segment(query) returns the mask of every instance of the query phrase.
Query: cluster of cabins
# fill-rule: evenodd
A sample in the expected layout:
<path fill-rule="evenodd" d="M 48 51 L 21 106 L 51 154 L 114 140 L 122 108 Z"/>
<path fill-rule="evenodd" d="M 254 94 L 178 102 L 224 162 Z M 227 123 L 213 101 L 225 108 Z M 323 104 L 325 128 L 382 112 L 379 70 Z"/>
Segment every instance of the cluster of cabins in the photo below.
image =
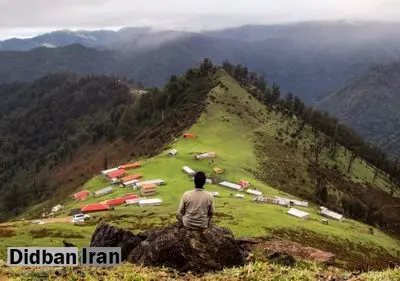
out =
<path fill-rule="evenodd" d="M 309 203 L 306 201 L 302 201 L 283 197 L 275 196 L 271 198 L 267 197 L 263 197 L 263 193 L 255 188 L 250 188 L 250 184 L 248 181 L 240 180 L 239 182 L 235 183 L 227 181 L 222 181 L 218 183 L 221 186 L 232 190 L 238 192 L 233 196 L 238 199 L 244 199 L 245 195 L 242 193 L 244 192 L 253 197 L 255 197 L 251 200 L 255 203 L 262 203 L 273 204 L 282 206 L 289 207 L 287 214 L 303 219 L 308 219 L 310 215 L 309 213 L 294 207 L 294 206 L 305 207 L 309 207 Z M 344 219 L 342 215 L 328 209 L 324 207 L 321 207 L 319 213 L 324 217 L 340 221 Z M 215 152 L 207 152 L 207 153 L 196 154 L 194 158 L 198 160 L 209 158 L 215 158 L 216 156 Z M 188 166 L 182 166 L 182 171 L 191 176 L 195 175 L 195 171 Z M 220 196 L 219 192 L 214 191 L 210 193 L 215 197 L 219 197 Z M 214 168 L 213 171 L 218 174 L 221 173 L 222 169 Z M 211 179 L 207 179 L 207 183 L 213 183 Z M 322 222 L 327 223 L 327 219 Z"/>
<path fill-rule="evenodd" d="M 107 211 L 112 209 L 117 206 L 124 205 L 155 206 L 162 204 L 162 200 L 157 198 L 149 199 L 145 197 L 155 195 L 157 187 L 166 183 L 160 179 L 141 181 L 142 174 L 138 173 L 127 175 L 127 170 L 137 169 L 143 165 L 139 162 L 122 165 L 115 168 L 105 170 L 100 173 L 109 180 L 110 185 L 94 192 L 83 190 L 72 195 L 75 200 L 84 201 L 90 197 L 97 198 L 113 193 L 118 185 L 125 187 L 131 187 L 136 190 L 140 190 L 142 197 L 133 193 L 122 196 L 83 206 L 80 210 L 83 213 Z"/>
<path fill-rule="evenodd" d="M 279 205 L 289 207 L 288 214 L 302 219 L 308 219 L 310 215 L 309 213 L 298 209 L 293 207 L 294 206 L 305 207 L 309 207 L 308 202 L 276 196 L 271 198 L 260 196 L 256 196 L 252 201 L 256 203 L 262 203 Z M 340 221 L 344 220 L 343 215 L 330 210 L 325 207 L 321 206 L 319 212 L 323 216 L 327 218 L 336 220 Z M 324 223 L 327 223 L 327 220 L 323 220 Z"/>
<path fill-rule="evenodd" d="M 135 169 L 142 166 L 141 162 L 136 162 L 119 166 L 115 168 L 105 170 L 100 173 L 110 181 L 110 185 L 92 193 L 86 190 L 78 192 L 73 195 L 74 199 L 84 201 L 89 197 L 93 197 L 98 198 L 114 192 L 115 185 L 119 184 L 124 187 L 130 187 L 141 192 L 142 198 L 135 194 L 127 194 L 123 196 L 84 206 L 80 209 L 82 213 L 105 211 L 109 210 L 116 206 L 123 205 L 137 205 L 141 206 L 152 205 L 160 205 L 163 200 L 155 198 L 151 199 L 146 199 L 147 196 L 154 196 L 157 192 L 157 187 L 166 183 L 161 179 L 141 181 L 142 174 L 138 173 L 127 175 L 127 170 Z M 295 206 L 304 207 L 309 207 L 308 202 L 276 196 L 270 198 L 263 196 L 263 193 L 255 188 L 250 188 L 250 182 L 241 180 L 236 183 L 225 181 L 218 182 L 218 185 L 236 192 L 235 196 L 232 192 L 230 196 L 239 199 L 244 199 L 246 194 L 253 197 L 252 202 L 257 203 L 272 204 L 289 207 L 287 214 L 303 219 L 308 219 L 310 214 L 302 210 L 295 208 Z M 324 207 L 320 207 L 320 213 L 322 216 L 340 221 L 343 221 L 343 216 Z M 195 160 L 211 159 L 216 157 L 216 152 L 205 152 L 194 156 Z M 182 171 L 192 178 L 195 174 L 195 170 L 186 165 L 182 167 Z M 186 133 L 182 136 L 187 139 L 195 139 L 196 135 L 192 133 Z M 216 174 L 224 173 L 222 169 L 214 166 L 213 171 Z M 168 152 L 168 156 L 175 156 L 178 152 L 175 148 Z M 214 197 L 220 197 L 219 191 L 211 192 Z M 211 179 L 207 179 L 206 183 L 210 184 L 217 183 Z"/>

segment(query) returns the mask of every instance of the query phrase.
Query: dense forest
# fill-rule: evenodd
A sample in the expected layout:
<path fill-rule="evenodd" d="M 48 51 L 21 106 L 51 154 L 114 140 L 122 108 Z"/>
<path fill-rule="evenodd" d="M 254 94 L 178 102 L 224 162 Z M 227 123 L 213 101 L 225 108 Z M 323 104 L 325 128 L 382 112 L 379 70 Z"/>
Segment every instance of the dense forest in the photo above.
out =
<path fill-rule="evenodd" d="M 376 66 L 364 75 L 350 81 L 337 91 L 333 93 L 321 102 L 317 107 L 327 111 L 356 130 L 366 139 L 378 145 L 392 155 L 400 155 L 400 130 L 399 132 L 400 118 L 399 112 L 400 104 L 400 63 L 396 62 L 389 65 L 380 66 Z"/>
<path fill-rule="evenodd" d="M 0 86 L 1 109 L 0 124 L 0 168 L 0 208 L 1 220 L 16 215 L 35 203 L 55 198 L 61 193 L 65 196 L 80 184 L 107 166 L 108 159 L 107 152 L 114 152 L 114 158 L 120 161 L 127 160 L 139 153 L 153 153 L 167 141 L 195 121 L 202 111 L 205 97 L 212 85 L 209 74 L 212 69 L 203 64 L 199 69 L 190 69 L 183 77 L 172 76 L 164 89 L 149 89 L 147 94 L 139 94 L 129 88 L 129 84 L 119 79 L 102 76 L 88 76 L 82 77 L 71 74 L 62 74 L 50 75 L 31 83 L 21 83 L 5 84 Z M 112 148 L 101 152 L 95 163 L 90 163 L 90 157 L 84 159 L 80 168 L 78 159 L 97 153 L 107 146 Z M 65 170 L 73 170 L 66 178 L 62 178 L 63 171 L 59 171 L 60 167 Z"/>

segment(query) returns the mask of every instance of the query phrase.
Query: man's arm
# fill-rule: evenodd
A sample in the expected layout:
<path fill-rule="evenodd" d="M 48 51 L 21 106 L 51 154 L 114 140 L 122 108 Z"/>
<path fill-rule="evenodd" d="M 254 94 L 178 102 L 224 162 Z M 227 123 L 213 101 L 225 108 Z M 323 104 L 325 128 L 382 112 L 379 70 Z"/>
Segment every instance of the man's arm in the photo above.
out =
<path fill-rule="evenodd" d="M 214 199 L 215 198 L 211 197 L 211 203 L 209 207 L 208 217 L 211 218 L 212 218 L 214 213 L 215 213 L 215 208 Z"/>
<path fill-rule="evenodd" d="M 178 214 L 184 215 L 185 213 L 185 204 L 184 200 L 185 201 L 184 199 L 185 195 L 183 195 L 180 202 L 178 210 Z"/>

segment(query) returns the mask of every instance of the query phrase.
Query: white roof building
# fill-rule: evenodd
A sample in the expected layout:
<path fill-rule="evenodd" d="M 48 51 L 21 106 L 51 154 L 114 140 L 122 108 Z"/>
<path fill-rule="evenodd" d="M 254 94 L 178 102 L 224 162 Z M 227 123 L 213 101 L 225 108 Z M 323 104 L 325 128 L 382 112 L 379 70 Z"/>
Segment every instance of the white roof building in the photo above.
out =
<path fill-rule="evenodd" d="M 168 155 L 173 156 L 175 156 L 176 155 L 178 151 L 175 149 L 173 149 L 169 151 L 168 154 Z"/>
<path fill-rule="evenodd" d="M 101 172 L 103 175 L 106 175 L 112 172 L 114 172 L 120 169 L 116 168 L 110 168 L 112 169 L 108 169 Z"/>
<path fill-rule="evenodd" d="M 235 197 L 239 199 L 244 199 L 244 195 L 242 194 L 236 194 Z"/>
<path fill-rule="evenodd" d="M 276 204 L 286 206 L 288 205 L 287 201 L 285 200 L 275 198 L 271 198 L 260 196 L 258 196 L 252 199 L 253 202 L 263 203 Z"/>
<path fill-rule="evenodd" d="M 247 190 L 246 192 L 251 195 L 257 196 L 261 196 L 262 194 L 262 192 L 260 191 L 255 190 L 251 189 L 247 189 Z"/>
<path fill-rule="evenodd" d="M 306 201 L 301 201 L 293 199 L 286 198 L 277 196 L 274 196 L 274 198 L 278 199 L 281 203 L 286 202 L 284 205 L 289 205 L 291 201 L 292 202 L 294 206 L 295 205 L 304 207 L 308 207 L 309 205 L 310 204 Z"/>
<path fill-rule="evenodd" d="M 94 191 L 94 196 L 99 197 L 97 196 L 102 196 L 113 192 L 114 191 L 113 187 L 106 187 L 102 189 L 95 192 Z"/>
<path fill-rule="evenodd" d="M 220 196 L 219 192 L 212 192 L 210 193 L 214 196 L 212 197 L 219 197 Z"/>
<path fill-rule="evenodd" d="M 136 199 L 131 199 L 125 200 L 125 205 L 139 205 L 140 200 L 143 200 L 139 198 Z"/>
<path fill-rule="evenodd" d="M 322 206 L 320 207 L 321 211 L 320 209 L 321 216 L 322 215 L 329 218 L 335 219 L 341 221 L 344 219 L 343 215 L 330 210 Z"/>
<path fill-rule="evenodd" d="M 141 187 L 143 185 L 150 184 L 154 184 L 158 186 L 166 184 L 165 183 L 165 181 L 161 179 L 156 179 L 152 180 L 149 180 L 135 183 L 135 184 L 137 187 Z"/>
<path fill-rule="evenodd" d="M 126 186 L 132 186 L 139 182 L 138 180 L 130 180 L 132 181 L 123 182 L 123 185 Z"/>
<path fill-rule="evenodd" d="M 162 204 L 162 200 L 160 199 L 143 199 L 139 201 L 139 206 L 157 206 Z"/>
<path fill-rule="evenodd" d="M 222 181 L 224 182 L 219 183 L 219 185 L 233 189 L 237 191 L 242 191 L 242 187 L 240 185 L 228 182 L 226 181 Z"/>
<path fill-rule="evenodd" d="M 190 168 L 187 166 L 183 166 L 183 168 L 182 168 L 185 173 L 191 176 L 194 176 L 195 175 L 195 171 Z"/>
<path fill-rule="evenodd" d="M 216 156 L 215 152 L 206 152 L 208 153 L 204 153 L 202 154 L 196 155 L 196 159 L 200 160 L 202 159 L 211 158 L 215 158 Z"/>
<path fill-rule="evenodd" d="M 52 208 L 52 212 L 55 213 L 64 208 L 63 207 L 62 205 L 57 205 L 53 207 Z"/>
<path fill-rule="evenodd" d="M 308 219 L 309 215 L 309 213 L 293 208 L 292 209 L 291 207 L 287 213 L 293 216 L 304 219 Z"/>

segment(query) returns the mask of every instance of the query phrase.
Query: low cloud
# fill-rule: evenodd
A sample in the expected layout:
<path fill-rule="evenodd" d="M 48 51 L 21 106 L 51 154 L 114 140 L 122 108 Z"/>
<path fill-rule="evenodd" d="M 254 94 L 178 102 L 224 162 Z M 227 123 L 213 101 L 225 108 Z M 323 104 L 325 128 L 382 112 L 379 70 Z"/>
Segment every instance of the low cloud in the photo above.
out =
<path fill-rule="evenodd" d="M 313 20 L 351 19 L 358 20 L 388 20 L 392 21 L 400 19 L 400 1 L 392 0 L 295 0 L 282 0 L 278 1 L 270 0 L 240 0 L 236 1 L 228 0 L 192 0 L 188 1 L 178 0 L 148 0 L 144 1 L 132 0 L 71 0 L 67 1 L 53 0 L 16 0 L 12 1 L 0 0 L 0 37 L 19 36 L 27 36 L 46 31 L 57 29 L 94 29 L 121 26 L 151 26 L 157 29 L 171 29 L 194 30 L 211 29 L 248 24 L 264 24 Z"/>

